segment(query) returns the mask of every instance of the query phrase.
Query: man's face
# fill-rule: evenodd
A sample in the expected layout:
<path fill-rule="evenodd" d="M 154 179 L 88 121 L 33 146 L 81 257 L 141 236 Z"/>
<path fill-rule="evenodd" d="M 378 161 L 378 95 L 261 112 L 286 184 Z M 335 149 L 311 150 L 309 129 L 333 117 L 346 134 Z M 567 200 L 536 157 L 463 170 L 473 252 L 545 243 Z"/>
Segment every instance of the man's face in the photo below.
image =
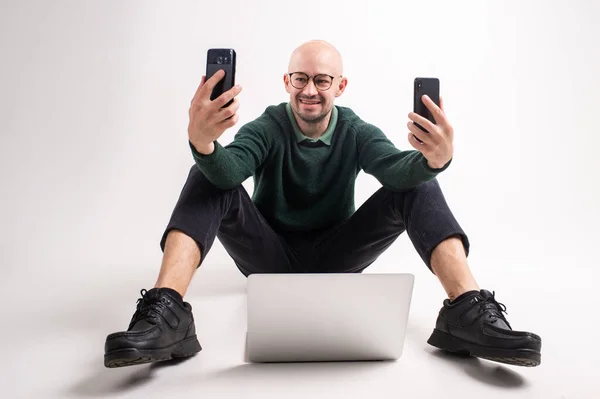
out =
<path fill-rule="evenodd" d="M 306 123 L 318 123 L 329 115 L 334 105 L 334 100 L 343 93 L 346 85 L 346 79 L 341 77 L 341 60 L 337 52 L 324 46 L 312 45 L 297 50 L 291 57 L 288 73 L 284 77 L 285 89 L 290 95 L 290 103 L 294 113 Z"/>

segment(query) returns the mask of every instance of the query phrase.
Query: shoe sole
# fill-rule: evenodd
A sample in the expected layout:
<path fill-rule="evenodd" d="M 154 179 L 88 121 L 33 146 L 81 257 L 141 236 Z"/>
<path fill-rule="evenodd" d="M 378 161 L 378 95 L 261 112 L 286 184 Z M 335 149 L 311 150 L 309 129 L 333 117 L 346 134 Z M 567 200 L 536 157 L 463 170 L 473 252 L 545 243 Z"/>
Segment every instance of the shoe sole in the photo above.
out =
<path fill-rule="evenodd" d="M 456 338 L 440 330 L 435 329 L 427 342 L 431 345 L 445 351 L 461 355 L 468 355 L 477 357 L 492 361 L 513 365 L 527 367 L 533 367 L 538 366 L 541 362 L 541 352 L 531 349 L 506 349 L 482 346 Z"/>
<path fill-rule="evenodd" d="M 174 358 L 179 358 L 190 357 L 203 350 L 195 335 L 177 343 L 164 348 L 156 349 L 142 349 L 130 348 L 120 349 L 109 352 L 104 355 L 104 365 L 108 368 L 115 368 L 142 364 L 170 360 Z"/>

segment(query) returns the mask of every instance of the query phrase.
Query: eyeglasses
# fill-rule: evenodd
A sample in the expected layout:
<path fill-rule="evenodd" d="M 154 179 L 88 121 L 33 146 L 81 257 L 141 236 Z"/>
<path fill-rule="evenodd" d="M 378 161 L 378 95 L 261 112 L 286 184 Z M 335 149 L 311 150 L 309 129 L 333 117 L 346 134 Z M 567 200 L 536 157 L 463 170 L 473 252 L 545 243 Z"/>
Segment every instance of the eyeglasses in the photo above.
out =
<path fill-rule="evenodd" d="M 293 87 L 297 89 L 303 89 L 308 83 L 312 77 L 314 83 L 317 90 L 321 91 L 325 91 L 329 89 L 332 85 L 333 81 L 336 77 L 326 74 L 319 74 L 314 76 L 310 76 L 302 72 L 296 72 L 287 74 L 290 76 L 290 82 Z"/>

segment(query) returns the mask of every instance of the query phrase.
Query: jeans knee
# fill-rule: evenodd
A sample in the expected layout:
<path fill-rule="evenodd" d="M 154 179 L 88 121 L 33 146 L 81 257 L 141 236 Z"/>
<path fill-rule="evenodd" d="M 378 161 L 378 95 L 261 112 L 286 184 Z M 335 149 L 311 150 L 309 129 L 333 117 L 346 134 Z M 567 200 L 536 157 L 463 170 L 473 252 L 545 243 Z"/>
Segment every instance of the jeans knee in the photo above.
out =
<path fill-rule="evenodd" d="M 401 198 L 403 199 L 407 196 L 413 196 L 432 193 L 441 192 L 441 189 L 439 183 L 436 178 L 425 182 L 413 188 L 402 191 L 394 191 L 384 187 L 382 189 L 387 195 L 396 198 Z"/>
<path fill-rule="evenodd" d="M 385 188 L 382 189 L 386 198 L 386 202 L 392 207 L 394 214 L 398 217 L 410 214 L 413 206 L 418 204 L 421 207 L 432 201 L 438 203 L 440 198 L 444 198 L 438 181 L 435 178 L 405 191 L 395 191 Z"/>
<path fill-rule="evenodd" d="M 421 184 L 413 189 L 414 191 L 421 192 L 427 192 L 438 191 L 440 190 L 440 186 L 438 181 L 437 178 L 434 178 Z"/>

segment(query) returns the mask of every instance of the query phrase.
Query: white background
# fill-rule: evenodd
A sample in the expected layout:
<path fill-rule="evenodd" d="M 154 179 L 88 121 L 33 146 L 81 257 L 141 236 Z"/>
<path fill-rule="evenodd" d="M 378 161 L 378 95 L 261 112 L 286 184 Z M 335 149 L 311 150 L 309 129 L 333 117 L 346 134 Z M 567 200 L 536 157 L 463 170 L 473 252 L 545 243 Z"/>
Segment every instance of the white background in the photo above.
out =
<path fill-rule="evenodd" d="M 0 2 L 0 242 L 1 288 L 3 293 L 2 368 L 13 397 L 115 396 L 120 397 L 152 396 L 161 392 L 240 396 L 242 387 L 264 395 L 298 391 L 298 397 L 359 397 L 375 389 L 378 397 L 432 395 L 467 392 L 503 397 L 590 398 L 600 391 L 594 378 L 598 313 L 595 299 L 600 191 L 598 147 L 600 3 L 596 1 L 367 1 L 288 2 L 278 1 L 5 1 Z M 543 364 L 535 369 L 512 368 L 483 362 L 446 359 L 424 345 L 445 294 L 433 276 L 428 273 L 404 234 L 368 272 L 412 272 L 417 276 L 406 356 L 391 367 L 370 365 L 243 369 L 239 352 L 245 321 L 245 282 L 218 242 L 194 280 L 187 299 L 194 305 L 204 352 L 178 367 L 105 370 L 102 366 L 104 335 L 127 327 L 140 288 L 152 286 L 162 258 L 158 242 L 193 161 L 187 143 L 188 106 L 204 71 L 208 47 L 233 47 L 238 52 L 237 81 L 243 86 L 239 125 L 222 136 L 222 143 L 230 142 L 238 127 L 260 115 L 266 106 L 288 100 L 282 81 L 292 49 L 309 39 L 327 39 L 341 51 L 349 86 L 337 104 L 351 107 L 361 118 L 380 127 L 399 148 L 408 148 L 406 122 L 412 107 L 412 83 L 415 76 L 438 76 L 448 115 L 455 129 L 455 160 L 439 178 L 447 199 L 472 243 L 470 263 L 481 286 L 498 292 L 498 299 L 506 304 L 513 327 L 533 330 L 544 338 Z M 373 178 L 361 173 L 356 192 L 357 207 L 379 187 Z"/>

